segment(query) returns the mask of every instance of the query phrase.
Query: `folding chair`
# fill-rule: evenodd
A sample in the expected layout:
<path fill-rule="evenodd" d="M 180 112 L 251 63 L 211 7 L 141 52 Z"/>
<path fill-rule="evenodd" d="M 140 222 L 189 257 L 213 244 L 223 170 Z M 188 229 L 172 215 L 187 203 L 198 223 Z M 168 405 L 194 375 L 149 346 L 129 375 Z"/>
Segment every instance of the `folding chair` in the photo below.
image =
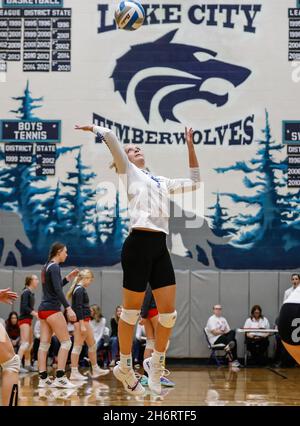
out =
<path fill-rule="evenodd" d="M 225 353 L 224 349 L 226 345 L 224 344 L 211 344 L 208 337 L 207 330 L 205 327 L 203 330 L 208 346 L 209 350 L 210 348 L 211 354 L 208 363 L 209 363 L 211 359 L 215 361 L 218 367 L 224 363 L 220 361 L 220 355 L 218 355 L 219 350 L 224 352 L 224 355 L 221 357 L 224 358 L 225 357 Z"/>

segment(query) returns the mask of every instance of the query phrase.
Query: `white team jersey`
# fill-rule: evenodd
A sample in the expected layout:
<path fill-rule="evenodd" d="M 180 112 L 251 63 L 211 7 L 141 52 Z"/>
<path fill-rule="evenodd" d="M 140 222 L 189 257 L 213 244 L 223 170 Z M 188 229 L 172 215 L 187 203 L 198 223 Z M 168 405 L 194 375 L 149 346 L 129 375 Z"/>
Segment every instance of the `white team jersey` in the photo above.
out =
<path fill-rule="evenodd" d="M 295 290 L 291 292 L 291 293 L 288 297 L 283 303 L 299 303 L 300 305 L 300 286 L 298 286 Z"/>
<path fill-rule="evenodd" d="M 199 187 L 200 179 L 199 168 L 190 168 L 190 179 L 171 179 L 161 176 L 153 176 L 149 171 L 140 169 L 130 162 L 127 156 L 115 135 L 110 129 L 98 126 L 94 126 L 92 131 L 106 143 L 112 154 L 119 174 L 125 178 L 125 182 L 129 204 L 130 228 L 143 228 L 169 233 L 168 225 L 169 219 L 169 194 L 193 191 Z"/>
<path fill-rule="evenodd" d="M 249 317 L 246 321 L 244 325 L 244 328 L 248 329 L 249 328 L 262 328 L 269 329 L 270 327 L 270 325 L 268 320 L 266 317 L 260 318 L 257 320 L 254 318 Z M 265 336 L 265 333 L 261 332 L 252 332 L 248 334 L 250 334 L 263 337 Z"/>
<path fill-rule="evenodd" d="M 227 333 L 230 331 L 230 327 L 227 321 L 224 317 L 217 317 L 216 315 L 212 315 L 208 320 L 206 327 L 206 330 L 207 334 L 210 344 L 214 344 L 216 340 L 221 336 L 219 335 L 215 336 L 212 332 L 212 330 L 219 330 L 224 332 Z"/>

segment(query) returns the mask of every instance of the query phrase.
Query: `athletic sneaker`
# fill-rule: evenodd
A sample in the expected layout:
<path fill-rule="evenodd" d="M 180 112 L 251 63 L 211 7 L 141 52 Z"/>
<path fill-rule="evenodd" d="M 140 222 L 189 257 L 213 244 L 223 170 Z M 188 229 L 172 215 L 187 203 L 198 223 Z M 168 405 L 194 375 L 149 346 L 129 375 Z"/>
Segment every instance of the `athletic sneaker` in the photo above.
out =
<path fill-rule="evenodd" d="M 231 365 L 233 367 L 240 368 L 241 366 L 241 365 L 238 360 L 236 360 L 232 362 Z"/>
<path fill-rule="evenodd" d="M 150 390 L 159 395 L 160 395 L 162 390 L 161 388 L 161 384 L 160 379 L 163 375 L 164 368 L 161 364 L 157 363 L 158 364 L 153 364 L 151 358 L 148 358 L 144 360 L 143 365 L 145 371 L 147 372 L 148 376 L 148 385 L 150 389 Z"/>
<path fill-rule="evenodd" d="M 109 367 L 115 367 L 116 363 L 115 360 L 112 360 L 109 365 Z"/>
<path fill-rule="evenodd" d="M 71 371 L 70 380 L 73 381 L 84 381 L 88 380 L 88 377 L 84 375 L 82 375 L 78 370 L 76 371 Z"/>
<path fill-rule="evenodd" d="M 45 379 L 41 379 L 41 378 L 39 379 L 38 388 L 47 388 L 52 387 L 53 380 L 52 380 L 48 377 Z"/>
<path fill-rule="evenodd" d="M 31 372 L 38 372 L 38 368 L 34 366 L 31 366 L 31 365 L 27 367 L 28 371 Z"/>
<path fill-rule="evenodd" d="M 92 368 L 92 371 L 91 378 L 95 379 L 101 376 L 104 376 L 110 373 L 110 370 L 108 369 L 102 369 L 99 367 L 95 367 L 97 368 Z"/>
<path fill-rule="evenodd" d="M 144 375 L 143 375 L 140 380 L 141 385 L 144 386 L 148 386 L 148 377 Z"/>
<path fill-rule="evenodd" d="M 71 389 L 76 388 L 76 385 L 70 382 L 66 376 L 64 375 L 63 377 L 59 378 L 56 377 L 51 386 L 51 387 L 58 388 L 66 388 Z"/>
<path fill-rule="evenodd" d="M 123 383 L 124 388 L 129 394 L 134 395 L 142 395 L 145 393 L 145 389 L 137 378 L 133 369 L 129 369 L 127 372 L 123 372 L 120 368 L 120 362 L 117 362 L 117 365 L 113 368 L 113 373 L 116 378 Z"/>
<path fill-rule="evenodd" d="M 166 387 L 174 387 L 175 385 L 175 383 L 163 376 L 160 379 L 161 386 L 162 385 Z"/>
<path fill-rule="evenodd" d="M 20 374 L 28 374 L 29 372 L 27 368 L 21 367 L 20 366 L 20 371 L 19 369 Z"/>

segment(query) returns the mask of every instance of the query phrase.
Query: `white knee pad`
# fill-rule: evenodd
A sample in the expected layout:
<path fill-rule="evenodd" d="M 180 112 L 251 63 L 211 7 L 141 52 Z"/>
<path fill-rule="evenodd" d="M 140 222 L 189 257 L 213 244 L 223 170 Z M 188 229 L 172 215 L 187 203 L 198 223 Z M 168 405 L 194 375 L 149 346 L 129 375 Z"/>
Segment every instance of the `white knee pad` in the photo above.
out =
<path fill-rule="evenodd" d="M 80 355 L 82 349 L 82 345 L 77 345 L 79 346 L 73 346 L 72 353 Z"/>
<path fill-rule="evenodd" d="M 122 312 L 120 318 L 125 322 L 129 324 L 130 325 L 135 325 L 138 319 L 140 314 L 140 310 L 132 310 L 124 309 L 123 307 Z"/>
<path fill-rule="evenodd" d="M 44 352 L 48 352 L 48 351 L 50 347 L 50 343 L 42 342 L 40 342 L 39 346 L 39 350 Z"/>
<path fill-rule="evenodd" d="M 21 347 L 19 348 L 25 352 L 29 349 L 30 345 L 29 342 L 22 342 L 20 346 Z"/>
<path fill-rule="evenodd" d="M 68 352 L 71 348 L 72 344 L 71 340 L 68 340 L 60 342 L 61 346 L 61 348 L 67 350 Z"/>
<path fill-rule="evenodd" d="M 170 313 L 165 313 L 163 314 L 159 313 L 159 316 L 158 321 L 163 327 L 168 328 L 173 328 L 175 324 L 177 316 L 177 311 L 175 310 L 174 312 Z"/>
<path fill-rule="evenodd" d="M 1 364 L 3 371 L 8 371 L 16 373 L 19 373 L 20 367 L 20 358 L 17 354 L 14 356 L 9 360 Z"/>
<path fill-rule="evenodd" d="M 97 348 L 97 344 L 95 342 L 94 344 L 88 347 L 88 351 L 91 352 L 96 352 Z"/>
<path fill-rule="evenodd" d="M 146 343 L 145 349 L 154 350 L 155 344 L 155 340 L 153 339 L 148 339 L 147 338 Z"/>

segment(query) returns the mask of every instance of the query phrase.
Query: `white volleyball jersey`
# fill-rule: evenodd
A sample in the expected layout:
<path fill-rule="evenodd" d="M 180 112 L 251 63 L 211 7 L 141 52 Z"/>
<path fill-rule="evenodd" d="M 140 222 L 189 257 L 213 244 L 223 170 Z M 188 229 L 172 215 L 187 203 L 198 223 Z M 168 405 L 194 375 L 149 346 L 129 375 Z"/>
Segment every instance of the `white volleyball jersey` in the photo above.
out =
<path fill-rule="evenodd" d="M 288 303 L 299 303 L 300 305 L 300 286 L 298 286 L 295 290 L 293 290 L 286 300 L 284 300 L 283 304 Z"/>
<path fill-rule="evenodd" d="M 116 136 L 111 129 L 98 126 L 93 126 L 93 132 L 103 140 L 110 150 L 115 162 L 118 173 L 126 178 L 126 187 L 129 204 L 130 228 L 143 228 L 169 233 L 168 225 L 170 213 L 169 212 L 169 194 L 193 191 L 199 187 L 200 179 L 200 175 L 199 168 L 190 168 L 190 178 L 182 179 L 171 179 L 161 176 L 153 176 L 149 171 L 140 169 L 130 162 L 126 154 Z"/>

